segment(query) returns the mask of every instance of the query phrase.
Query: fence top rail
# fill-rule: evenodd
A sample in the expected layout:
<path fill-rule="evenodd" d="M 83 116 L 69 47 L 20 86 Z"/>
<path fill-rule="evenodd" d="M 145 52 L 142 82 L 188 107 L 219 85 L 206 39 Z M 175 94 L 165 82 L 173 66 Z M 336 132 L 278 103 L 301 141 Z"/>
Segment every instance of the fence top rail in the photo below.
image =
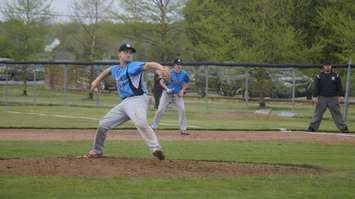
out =
<path fill-rule="evenodd" d="M 322 66 L 322 64 L 260 64 L 246 63 L 224 62 L 185 62 L 187 63 L 183 63 L 183 65 L 190 66 L 214 66 L 237 67 L 249 67 L 254 68 L 252 67 L 273 68 L 318 68 Z M 117 65 L 118 63 L 119 62 L 107 61 L 97 61 L 93 62 L 83 61 L 11 61 L 5 60 L 1 61 L 0 59 L 0 64 L 17 65 Z M 338 68 L 345 68 L 349 66 L 349 64 L 333 64 L 333 67 Z M 172 65 L 172 63 L 162 62 L 161 63 L 161 64 L 166 65 Z M 350 64 L 351 68 L 355 67 L 355 64 Z"/>

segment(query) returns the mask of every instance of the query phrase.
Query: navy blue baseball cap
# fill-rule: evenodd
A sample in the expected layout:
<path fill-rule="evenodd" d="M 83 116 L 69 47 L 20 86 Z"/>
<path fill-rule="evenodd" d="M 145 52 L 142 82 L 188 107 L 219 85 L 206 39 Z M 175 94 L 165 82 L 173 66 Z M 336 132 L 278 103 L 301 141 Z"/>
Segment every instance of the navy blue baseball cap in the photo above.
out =
<path fill-rule="evenodd" d="M 182 64 L 182 60 L 180 58 L 177 58 L 174 60 L 174 64 L 181 65 Z"/>
<path fill-rule="evenodd" d="M 134 49 L 132 45 L 128 43 L 125 43 L 123 44 L 119 47 L 118 52 L 129 50 L 131 50 L 134 54 L 136 52 L 135 47 Z"/>

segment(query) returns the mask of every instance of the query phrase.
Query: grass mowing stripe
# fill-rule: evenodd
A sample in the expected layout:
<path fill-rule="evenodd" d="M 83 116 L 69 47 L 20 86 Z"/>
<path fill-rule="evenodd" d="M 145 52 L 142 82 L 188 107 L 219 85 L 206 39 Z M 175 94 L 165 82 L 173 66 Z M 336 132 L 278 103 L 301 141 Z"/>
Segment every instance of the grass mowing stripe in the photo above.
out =
<path fill-rule="evenodd" d="M 0 198 L 34 198 L 38 199 L 47 198 L 74 198 L 78 199 L 85 198 L 155 198 L 195 198 L 213 198 L 270 199 L 282 198 L 295 199 L 313 198 L 332 199 L 336 198 L 347 199 L 355 198 L 355 192 L 352 190 L 355 185 L 355 178 L 333 177 L 324 176 L 316 177 L 294 176 L 270 176 L 266 177 L 252 177 L 228 178 L 181 179 L 120 178 L 85 178 L 63 177 L 0 177 Z"/>
<path fill-rule="evenodd" d="M 180 159 L 226 161 L 251 162 L 260 163 L 285 164 L 310 165 L 327 169 L 338 169 L 350 171 L 355 171 L 355 145 L 325 145 L 321 144 L 289 142 L 271 141 L 191 141 L 187 142 L 181 141 L 162 141 L 161 143 L 168 158 L 173 159 Z M 91 145 L 91 141 L 72 141 L 68 142 L 62 141 L 0 141 L 0 158 L 34 157 L 75 156 L 81 155 L 88 151 Z M 146 158 L 153 158 L 147 148 L 143 141 L 108 141 L 106 144 L 106 156 L 112 156 Z"/>

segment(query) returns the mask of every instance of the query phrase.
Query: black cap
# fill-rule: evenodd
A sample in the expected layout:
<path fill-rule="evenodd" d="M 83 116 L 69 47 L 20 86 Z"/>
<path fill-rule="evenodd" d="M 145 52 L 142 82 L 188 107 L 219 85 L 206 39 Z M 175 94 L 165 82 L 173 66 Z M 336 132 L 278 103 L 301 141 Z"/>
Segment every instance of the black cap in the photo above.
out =
<path fill-rule="evenodd" d="M 178 58 L 174 60 L 174 64 L 181 65 L 182 64 L 182 60 L 179 58 Z"/>
<path fill-rule="evenodd" d="M 322 60 L 322 66 L 327 65 L 332 65 L 331 62 L 331 60 L 326 58 Z"/>
<path fill-rule="evenodd" d="M 118 50 L 119 52 L 123 51 L 130 50 L 134 53 L 136 52 L 135 47 L 134 49 L 132 45 L 128 43 L 125 43 L 121 45 Z"/>

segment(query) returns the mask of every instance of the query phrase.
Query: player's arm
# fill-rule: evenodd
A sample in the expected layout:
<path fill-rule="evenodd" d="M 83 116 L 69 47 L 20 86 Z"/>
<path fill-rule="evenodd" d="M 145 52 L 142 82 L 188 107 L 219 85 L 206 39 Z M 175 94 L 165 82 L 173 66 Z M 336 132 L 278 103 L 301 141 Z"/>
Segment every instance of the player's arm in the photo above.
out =
<path fill-rule="evenodd" d="M 182 85 L 182 88 L 178 94 L 178 96 L 182 97 L 183 95 L 184 97 L 184 94 L 189 85 L 190 84 L 186 83 Z"/>
<path fill-rule="evenodd" d="M 105 79 L 106 78 L 111 75 L 111 73 L 112 67 L 110 67 L 106 69 L 91 83 L 91 87 L 90 89 L 92 92 L 97 88 L 99 87 L 101 81 Z"/>
<path fill-rule="evenodd" d="M 318 103 L 318 98 L 320 91 L 320 77 L 321 76 L 317 75 L 314 80 L 314 84 L 313 95 L 313 101 L 316 103 Z"/>
<path fill-rule="evenodd" d="M 165 67 L 158 63 L 154 62 L 146 62 L 143 66 L 143 70 L 157 70 L 157 72 L 161 77 L 161 78 L 165 79 L 169 79 L 170 73 L 169 69 L 166 67 Z"/>
<path fill-rule="evenodd" d="M 184 91 L 189 87 L 189 83 L 185 83 L 184 85 L 183 83 L 182 90 Z"/>
<path fill-rule="evenodd" d="M 166 90 L 167 88 L 168 90 L 168 88 L 163 79 L 160 79 L 160 83 L 159 81 L 161 87 Z"/>
<path fill-rule="evenodd" d="M 144 70 L 150 70 L 148 69 L 155 70 L 164 70 L 164 66 L 161 65 L 161 64 L 154 62 L 146 62 L 143 67 Z"/>
<path fill-rule="evenodd" d="M 337 74 L 337 79 L 336 77 L 337 84 L 337 88 L 338 102 L 340 103 L 344 102 L 344 96 L 342 84 L 340 76 Z"/>
<path fill-rule="evenodd" d="M 187 74 L 184 78 L 184 85 L 183 83 L 182 88 L 179 94 L 177 95 L 181 97 L 185 95 L 184 94 L 186 90 L 189 86 L 190 78 Z"/>

